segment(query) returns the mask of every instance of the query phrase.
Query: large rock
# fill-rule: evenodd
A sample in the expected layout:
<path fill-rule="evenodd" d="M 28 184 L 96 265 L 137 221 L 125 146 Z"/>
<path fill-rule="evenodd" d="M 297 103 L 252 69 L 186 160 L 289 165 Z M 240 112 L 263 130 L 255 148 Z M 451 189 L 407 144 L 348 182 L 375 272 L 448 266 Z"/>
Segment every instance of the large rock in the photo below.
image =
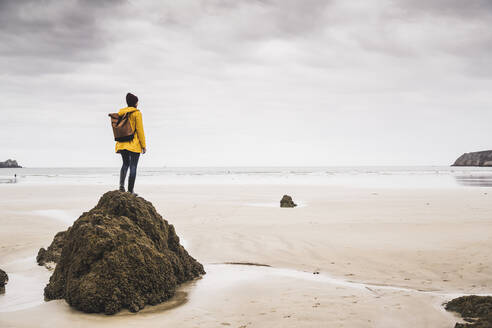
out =
<path fill-rule="evenodd" d="M 133 312 L 139 311 L 147 304 L 155 305 L 172 297 L 179 284 L 204 274 L 203 266 L 190 256 L 180 243 L 173 226 L 161 217 L 151 203 L 132 194 L 118 191 L 104 193 L 96 207 L 80 216 L 66 233 L 60 258 L 44 292 L 46 300 L 64 299 L 72 306 L 85 312 L 103 312 L 107 314 L 113 314 L 126 307 Z"/>
<path fill-rule="evenodd" d="M 477 328 L 488 328 L 492 327 L 492 296 L 480 296 L 473 295 L 469 296 L 463 296 L 452 300 L 445 305 L 446 310 L 459 313 L 467 323 L 456 323 L 455 328 L 461 328 L 470 327 Z"/>
<path fill-rule="evenodd" d="M 7 283 L 9 279 L 7 273 L 4 271 L 0 269 L 0 293 L 3 293 L 5 290 L 5 286 Z"/>
<path fill-rule="evenodd" d="M 20 164 L 19 166 L 16 160 L 9 159 L 3 162 L 0 162 L 0 168 L 21 168 Z"/>
<path fill-rule="evenodd" d="M 38 265 L 44 265 L 50 268 L 50 263 L 56 263 L 59 261 L 65 238 L 67 231 L 57 232 L 51 244 L 47 249 L 43 248 L 40 249 L 36 258 Z"/>
<path fill-rule="evenodd" d="M 455 162 L 452 166 L 492 166 L 492 150 L 486 150 L 488 151 L 483 151 L 466 153 L 460 156 Z"/>
<path fill-rule="evenodd" d="M 296 205 L 292 199 L 292 197 L 288 195 L 284 195 L 280 201 L 280 207 L 285 207 L 290 208 L 298 206 Z"/>

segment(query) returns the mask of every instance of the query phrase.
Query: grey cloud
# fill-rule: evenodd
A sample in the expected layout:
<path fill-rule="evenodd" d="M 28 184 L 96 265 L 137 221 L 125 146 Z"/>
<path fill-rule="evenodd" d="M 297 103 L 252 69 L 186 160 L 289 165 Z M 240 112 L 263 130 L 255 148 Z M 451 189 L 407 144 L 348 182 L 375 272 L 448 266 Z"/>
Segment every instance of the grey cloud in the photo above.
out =
<path fill-rule="evenodd" d="M 356 69 L 360 67 L 373 65 L 374 55 L 388 58 L 385 65 L 394 65 L 394 60 L 410 60 L 409 64 L 419 65 L 418 60 L 424 61 L 435 56 L 453 56 L 465 66 L 469 74 L 485 76 L 492 70 L 489 55 L 492 45 L 492 34 L 484 17 L 489 13 L 490 1 L 470 0 L 467 7 L 457 0 L 406 0 L 357 3 L 331 0 L 250 0 L 228 1 L 224 0 L 136 1 L 0 1 L 0 56 L 3 60 L 0 69 L 11 74 L 37 74 L 81 71 L 85 63 L 108 64 L 104 73 L 109 73 L 118 49 L 128 49 L 144 40 L 141 50 L 149 54 L 145 61 L 138 63 L 140 73 L 152 77 L 157 67 L 180 74 L 186 80 L 185 74 L 203 79 L 216 77 L 225 78 L 219 73 L 224 66 L 235 67 L 252 64 L 258 66 L 279 65 L 311 65 L 316 68 Z M 272 60 L 266 60 L 262 47 L 276 46 L 275 42 L 289 50 L 273 49 Z M 456 16 L 462 21 L 459 25 L 447 25 L 447 20 Z M 139 56 L 124 54 L 131 64 Z"/>
<path fill-rule="evenodd" d="M 451 0 L 404 0 L 369 2 L 359 6 L 349 2 L 313 0 L 309 1 L 287 0 L 235 1 L 206 0 L 198 2 L 183 1 L 178 5 L 163 8 L 160 21 L 162 29 L 179 29 L 187 35 L 188 39 L 197 49 L 215 54 L 223 63 L 254 62 L 261 65 L 262 59 L 254 57 L 254 53 L 262 43 L 272 40 L 280 40 L 291 44 L 302 52 L 320 67 L 330 67 L 340 54 L 349 59 L 354 56 L 353 64 L 360 63 L 363 56 L 377 54 L 403 60 L 416 60 L 440 56 L 453 56 L 462 63 L 467 73 L 473 75 L 477 72 L 488 72 L 492 65 L 487 58 L 492 48 L 492 32 L 489 28 L 492 12 L 492 2 L 488 0 L 473 0 L 469 1 Z"/>
<path fill-rule="evenodd" d="M 492 2 L 489 0 L 469 0 L 465 1 L 459 0 L 392 0 L 391 4 L 397 8 L 398 8 L 408 15 L 419 15 L 442 16 L 448 16 L 470 20 L 481 19 L 484 17 L 492 15 Z"/>
<path fill-rule="evenodd" d="M 163 8 L 158 21 L 164 29 L 171 28 L 178 28 L 188 32 L 197 43 L 211 51 L 222 51 L 250 43 L 259 42 L 271 39 L 287 39 L 306 36 L 324 28 L 326 23 L 324 19 L 325 11 L 332 1 L 320 0 L 297 1 L 293 0 L 234 1 L 207 0 L 203 1 L 183 1 L 178 5 Z"/>
<path fill-rule="evenodd" d="M 100 20 L 104 17 L 110 17 L 109 12 L 113 14 L 122 1 L 65 1 L 47 0 L 41 1 L 11 0 L 2 0 L 0 4 L 0 56 L 4 58 L 2 72 L 25 74 L 33 73 L 37 74 L 61 72 L 72 70 L 76 62 L 101 61 L 104 57 L 104 49 L 110 42 L 110 34 L 101 27 Z"/>
<path fill-rule="evenodd" d="M 271 0 L 235 1 L 213 0 L 189 1 L 183 0 L 177 5 L 166 6 L 161 9 L 160 22 L 166 25 L 188 28 L 200 23 L 205 20 L 230 22 L 234 24 L 224 26 L 224 32 L 229 30 L 237 33 L 238 37 L 251 38 L 263 38 L 287 36 L 294 36 L 318 29 L 323 25 L 322 19 L 325 9 L 333 2 L 329 0 Z"/>
<path fill-rule="evenodd" d="M 177 33 L 180 37 L 179 42 L 190 50 L 187 56 L 200 56 L 203 51 L 214 55 L 216 60 L 224 63 L 255 62 L 261 63 L 261 58 L 255 58 L 253 54 L 262 43 L 272 40 L 282 40 L 307 53 L 318 52 L 322 54 L 333 52 L 359 53 L 363 52 L 374 53 L 401 58 L 427 56 L 434 52 L 439 52 L 460 57 L 464 60 L 475 59 L 482 64 L 488 65 L 486 54 L 492 49 L 492 33 L 488 28 L 488 19 L 492 13 L 492 2 L 488 0 L 399 0 L 371 3 L 372 11 L 365 13 L 364 5 L 358 7 L 352 3 L 332 0 L 254 0 L 250 1 L 200 0 L 162 1 L 164 2 L 114 0 L 110 1 L 0 0 L 0 56 L 5 59 L 0 67 L 5 72 L 13 74 L 34 74 L 68 72 L 79 64 L 109 61 L 111 48 L 120 42 L 131 40 L 137 42 L 139 37 L 149 37 L 137 27 L 135 31 L 125 26 L 127 22 L 140 22 L 153 25 L 156 37 L 152 40 L 158 44 L 168 44 L 169 33 Z M 450 19 L 461 20 L 459 24 L 439 32 L 439 22 Z M 428 28 L 413 39 L 408 39 L 407 30 L 417 30 L 422 27 Z M 476 72 L 477 68 L 470 68 L 469 72 Z"/>

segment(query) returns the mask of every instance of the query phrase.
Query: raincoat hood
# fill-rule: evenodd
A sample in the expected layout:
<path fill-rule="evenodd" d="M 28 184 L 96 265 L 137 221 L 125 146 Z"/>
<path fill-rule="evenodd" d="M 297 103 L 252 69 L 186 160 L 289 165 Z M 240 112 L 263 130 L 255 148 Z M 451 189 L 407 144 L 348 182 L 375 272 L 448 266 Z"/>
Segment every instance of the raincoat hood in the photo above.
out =
<path fill-rule="evenodd" d="M 119 116 L 121 116 L 127 113 L 132 113 L 130 112 L 138 111 L 138 109 L 134 107 L 126 107 L 121 109 L 120 109 L 118 113 Z"/>

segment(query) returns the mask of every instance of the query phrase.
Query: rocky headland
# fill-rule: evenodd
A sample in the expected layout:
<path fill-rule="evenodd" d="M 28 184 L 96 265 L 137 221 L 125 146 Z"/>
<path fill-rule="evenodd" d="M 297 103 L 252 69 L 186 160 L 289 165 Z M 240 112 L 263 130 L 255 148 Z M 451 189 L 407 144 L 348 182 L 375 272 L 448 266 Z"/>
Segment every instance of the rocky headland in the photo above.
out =
<path fill-rule="evenodd" d="M 173 226 L 161 217 L 152 204 L 144 199 L 125 192 L 112 191 L 104 194 L 95 207 L 88 212 L 83 213 L 65 233 L 58 233 L 47 250 L 41 249 L 37 256 L 38 263 L 57 262 L 55 269 L 44 291 L 46 300 L 65 299 L 68 304 L 84 312 L 113 314 L 125 308 L 135 313 L 148 305 L 154 305 L 167 300 L 173 296 L 179 284 L 193 279 L 205 273 L 202 265 L 189 255 L 180 242 Z"/>
<path fill-rule="evenodd" d="M 486 150 L 488 151 L 483 151 L 466 153 L 462 155 L 456 160 L 452 166 L 492 166 L 492 150 Z"/>
<path fill-rule="evenodd" d="M 0 162 L 0 168 L 21 168 L 23 167 L 19 165 L 16 160 L 9 159 L 3 162 Z"/>

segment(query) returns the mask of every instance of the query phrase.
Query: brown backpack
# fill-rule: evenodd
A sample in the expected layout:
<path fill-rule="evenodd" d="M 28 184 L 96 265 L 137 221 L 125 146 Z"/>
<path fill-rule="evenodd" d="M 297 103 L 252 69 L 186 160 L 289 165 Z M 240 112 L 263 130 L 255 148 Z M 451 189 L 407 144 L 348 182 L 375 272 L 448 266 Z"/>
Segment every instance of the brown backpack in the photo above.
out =
<path fill-rule="evenodd" d="M 113 131 L 115 141 L 123 142 L 127 142 L 133 140 L 135 131 L 132 128 L 130 122 L 130 116 L 132 112 L 128 112 L 121 116 L 117 113 L 111 113 L 107 115 L 111 118 L 111 124 Z"/>

